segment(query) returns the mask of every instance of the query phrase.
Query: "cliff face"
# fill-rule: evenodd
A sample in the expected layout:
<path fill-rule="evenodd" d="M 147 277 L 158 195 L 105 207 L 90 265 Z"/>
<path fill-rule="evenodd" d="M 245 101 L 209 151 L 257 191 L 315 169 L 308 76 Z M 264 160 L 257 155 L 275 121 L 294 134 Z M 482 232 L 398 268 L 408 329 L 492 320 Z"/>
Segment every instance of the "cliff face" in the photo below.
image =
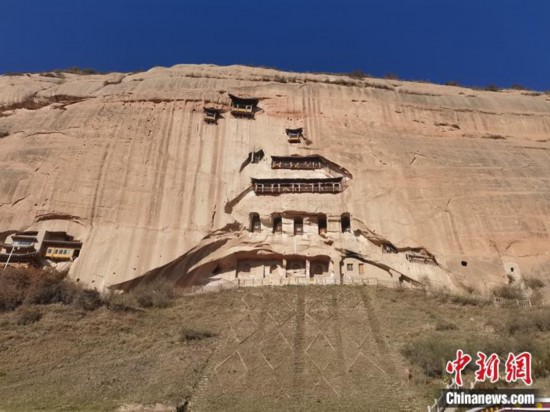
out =
<path fill-rule="evenodd" d="M 202 238 L 229 224 L 249 225 L 249 213 L 257 212 L 268 229 L 271 213 L 339 216 L 349 212 L 355 237 L 368 239 L 364 244 L 355 239 L 312 239 L 308 247 L 319 255 L 320 245 L 335 242 L 339 249 L 354 250 L 369 260 L 378 236 L 401 251 L 421 247 L 436 258 L 438 271 L 398 262 L 397 272 L 418 281 L 423 274 L 445 284 L 469 284 L 482 289 L 512 277 L 550 277 L 550 97 L 517 91 L 492 92 L 409 82 L 279 72 L 274 70 L 234 66 L 181 65 L 170 68 L 155 68 L 143 73 L 96 75 L 37 75 L 0 77 L 0 131 L 7 135 L 0 140 L 0 230 L 64 230 L 84 242 L 82 252 L 71 268 L 72 276 L 99 288 L 125 282 L 173 261 L 201 243 Z M 249 190 L 251 178 L 273 178 L 269 156 L 319 154 L 350 172 L 346 190 L 338 194 L 285 194 L 277 196 L 258 196 Z M 233 118 L 229 113 L 229 94 L 261 99 L 254 120 Z M 223 110 L 217 125 L 207 125 L 202 118 L 205 103 Z M 285 128 L 302 127 L 306 140 L 298 144 L 288 144 Z M 281 254 L 297 253 L 296 241 L 291 236 L 279 241 Z M 239 245 L 270 243 L 270 237 L 248 239 L 243 231 L 238 232 Z M 241 167 L 251 151 L 264 151 L 264 160 Z M 186 275 L 177 264 L 171 263 L 179 277 Z M 334 246 L 327 255 L 334 261 Z"/>

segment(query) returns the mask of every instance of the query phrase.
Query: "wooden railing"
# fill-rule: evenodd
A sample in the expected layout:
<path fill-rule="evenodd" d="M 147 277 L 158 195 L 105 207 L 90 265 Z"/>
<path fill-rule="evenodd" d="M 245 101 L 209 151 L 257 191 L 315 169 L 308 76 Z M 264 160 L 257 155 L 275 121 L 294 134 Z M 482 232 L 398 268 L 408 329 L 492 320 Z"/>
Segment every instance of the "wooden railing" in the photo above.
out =
<path fill-rule="evenodd" d="M 290 160 L 286 161 L 272 161 L 272 169 L 291 169 L 306 170 L 310 170 L 321 169 L 323 165 L 320 161 L 309 161 Z"/>
<path fill-rule="evenodd" d="M 337 193 L 342 192 L 343 186 L 341 182 L 333 182 L 303 183 L 299 182 L 295 183 L 289 183 L 286 182 L 282 183 L 254 183 L 254 192 L 258 194 L 281 193 Z"/>

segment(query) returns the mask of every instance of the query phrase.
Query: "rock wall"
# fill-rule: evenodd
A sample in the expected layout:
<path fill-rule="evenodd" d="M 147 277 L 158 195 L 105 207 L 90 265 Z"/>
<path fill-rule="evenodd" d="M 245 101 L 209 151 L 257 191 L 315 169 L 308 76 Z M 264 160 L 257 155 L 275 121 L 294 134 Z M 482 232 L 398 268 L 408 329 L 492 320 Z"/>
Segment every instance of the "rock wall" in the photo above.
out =
<path fill-rule="evenodd" d="M 420 83 L 314 74 L 301 74 L 238 66 L 183 65 L 131 74 L 83 75 L 38 74 L 0 77 L 0 137 L 0 187 L 0 230 L 63 230 L 84 242 L 81 254 L 71 269 L 72 276 L 99 289 L 127 281 L 174 261 L 212 232 L 236 221 L 247 228 L 251 211 L 265 218 L 274 212 L 294 211 L 338 216 L 348 211 L 356 228 L 388 240 L 399 250 L 422 247 L 434 256 L 453 284 L 473 285 L 481 289 L 507 281 L 512 266 L 517 276 L 550 278 L 550 96 L 518 91 L 491 92 Z M 290 194 L 260 197 L 249 191 L 251 177 L 270 177 L 270 156 L 318 154 L 346 169 L 353 177 L 342 194 Z M 255 120 L 233 118 L 229 112 L 229 94 L 260 98 Z M 225 110 L 217 125 L 208 125 L 202 120 L 205 103 Z M 289 145 L 285 128 L 303 127 L 305 142 Z M 400 262 L 400 271 L 417 278 L 433 270 Z M 264 150 L 264 159 L 239 171 L 250 152 Z"/>

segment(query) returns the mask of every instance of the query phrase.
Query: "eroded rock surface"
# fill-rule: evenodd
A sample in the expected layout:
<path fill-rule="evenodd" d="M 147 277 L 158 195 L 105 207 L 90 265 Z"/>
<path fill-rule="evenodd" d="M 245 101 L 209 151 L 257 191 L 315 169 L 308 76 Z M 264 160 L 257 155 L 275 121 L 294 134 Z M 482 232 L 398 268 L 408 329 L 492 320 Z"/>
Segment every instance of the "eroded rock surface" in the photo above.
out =
<path fill-rule="evenodd" d="M 517 91 L 490 92 L 420 83 L 283 72 L 238 66 L 183 65 L 132 74 L 0 76 L 0 150 L 0 230 L 64 230 L 83 242 L 82 252 L 70 270 L 73 276 L 100 289 L 130 281 L 144 274 L 186 286 L 193 270 L 198 283 L 237 271 L 239 253 L 246 258 L 267 253 L 279 257 L 293 255 L 330 257 L 334 278 L 347 269 L 339 259 L 350 252 L 358 254 L 375 276 L 416 282 L 425 278 L 449 287 L 472 286 L 483 292 L 514 277 L 550 278 L 550 97 Z M 271 157 L 295 155 L 320 155 L 349 173 L 342 193 L 291 193 L 258 196 L 251 188 L 251 178 L 272 178 Z M 320 236 L 313 228 L 303 235 L 273 234 L 271 216 L 276 212 L 290 219 L 301 213 L 305 219 L 323 214 L 330 220 L 347 212 L 351 217 L 351 233 L 330 232 Z M 229 94 L 260 99 L 254 120 L 231 116 Z M 216 124 L 204 123 L 204 105 L 222 110 Z M 289 143 L 286 129 L 304 129 L 301 143 Z M 433 258 L 435 264 L 405 258 L 410 249 Z M 250 213 L 259 214 L 262 232 L 249 233 Z M 333 172 L 312 169 L 299 175 L 317 179 Z M 249 156 L 262 150 L 264 158 L 241 167 Z M 399 253 L 381 253 L 383 244 L 391 244 Z M 296 171 L 283 170 L 277 176 L 294 177 Z M 210 250 L 213 243 L 224 241 L 222 249 Z M 193 250 L 201 250 L 202 255 L 187 258 Z M 285 232 L 292 232 L 287 219 Z"/>

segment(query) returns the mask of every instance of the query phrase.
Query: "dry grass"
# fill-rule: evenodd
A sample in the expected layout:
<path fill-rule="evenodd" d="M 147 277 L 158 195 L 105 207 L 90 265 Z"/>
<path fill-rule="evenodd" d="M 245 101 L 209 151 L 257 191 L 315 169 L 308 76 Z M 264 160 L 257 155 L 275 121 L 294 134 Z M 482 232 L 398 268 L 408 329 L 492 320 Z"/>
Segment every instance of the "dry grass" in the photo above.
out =
<path fill-rule="evenodd" d="M 25 325 L 37 322 L 43 317 L 41 311 L 34 307 L 22 306 L 17 312 L 17 325 Z"/>
<path fill-rule="evenodd" d="M 127 295 L 127 300 L 138 305 L 140 308 L 164 308 L 171 305 L 176 295 L 174 289 L 163 284 L 150 284 L 145 286 L 139 286 Z"/>
<path fill-rule="evenodd" d="M 536 290 L 544 287 L 545 285 L 544 281 L 540 279 L 536 278 L 527 278 L 529 279 L 524 279 L 524 282 L 527 287 L 533 290 Z"/>
<path fill-rule="evenodd" d="M 459 348 L 470 351 L 485 350 L 498 351 L 529 349 L 534 352 L 535 387 L 550 388 L 550 379 L 546 375 L 550 364 L 548 311 L 520 308 L 500 308 L 488 304 L 464 305 L 428 292 L 367 287 L 334 286 L 330 287 L 289 287 L 242 289 L 202 295 L 175 297 L 167 307 L 141 308 L 130 295 L 115 296 L 96 311 L 85 311 L 71 304 L 29 305 L 43 315 L 37 322 L 19 323 L 19 311 L 0 313 L 0 405 L 7 410 L 112 410 L 124 404 L 166 405 L 174 408 L 190 400 L 191 410 L 364 410 L 366 404 L 372 410 L 423 410 L 443 385 L 441 367 Z M 412 380 L 405 375 L 406 367 L 412 370 Z M 523 326 L 519 329 L 512 326 L 515 319 Z"/>
<path fill-rule="evenodd" d="M 486 91 L 499 92 L 501 90 L 497 85 L 493 84 L 489 84 L 482 89 Z"/>
<path fill-rule="evenodd" d="M 8 268 L 0 273 L 0 311 L 12 311 L 24 304 L 36 304 L 41 305 L 57 303 L 72 304 L 81 309 L 88 310 L 95 310 L 104 304 L 103 300 L 97 291 L 82 288 L 77 284 L 66 279 L 66 274 L 50 270 L 37 269 L 32 268 Z"/>
<path fill-rule="evenodd" d="M 216 336 L 217 334 L 211 331 L 195 329 L 186 327 L 181 331 L 180 338 L 180 342 L 200 341 L 206 339 L 211 338 Z"/>
<path fill-rule="evenodd" d="M 525 299 L 525 294 L 523 290 L 519 286 L 510 284 L 495 288 L 492 292 L 494 296 L 498 298 L 511 299 Z"/>

